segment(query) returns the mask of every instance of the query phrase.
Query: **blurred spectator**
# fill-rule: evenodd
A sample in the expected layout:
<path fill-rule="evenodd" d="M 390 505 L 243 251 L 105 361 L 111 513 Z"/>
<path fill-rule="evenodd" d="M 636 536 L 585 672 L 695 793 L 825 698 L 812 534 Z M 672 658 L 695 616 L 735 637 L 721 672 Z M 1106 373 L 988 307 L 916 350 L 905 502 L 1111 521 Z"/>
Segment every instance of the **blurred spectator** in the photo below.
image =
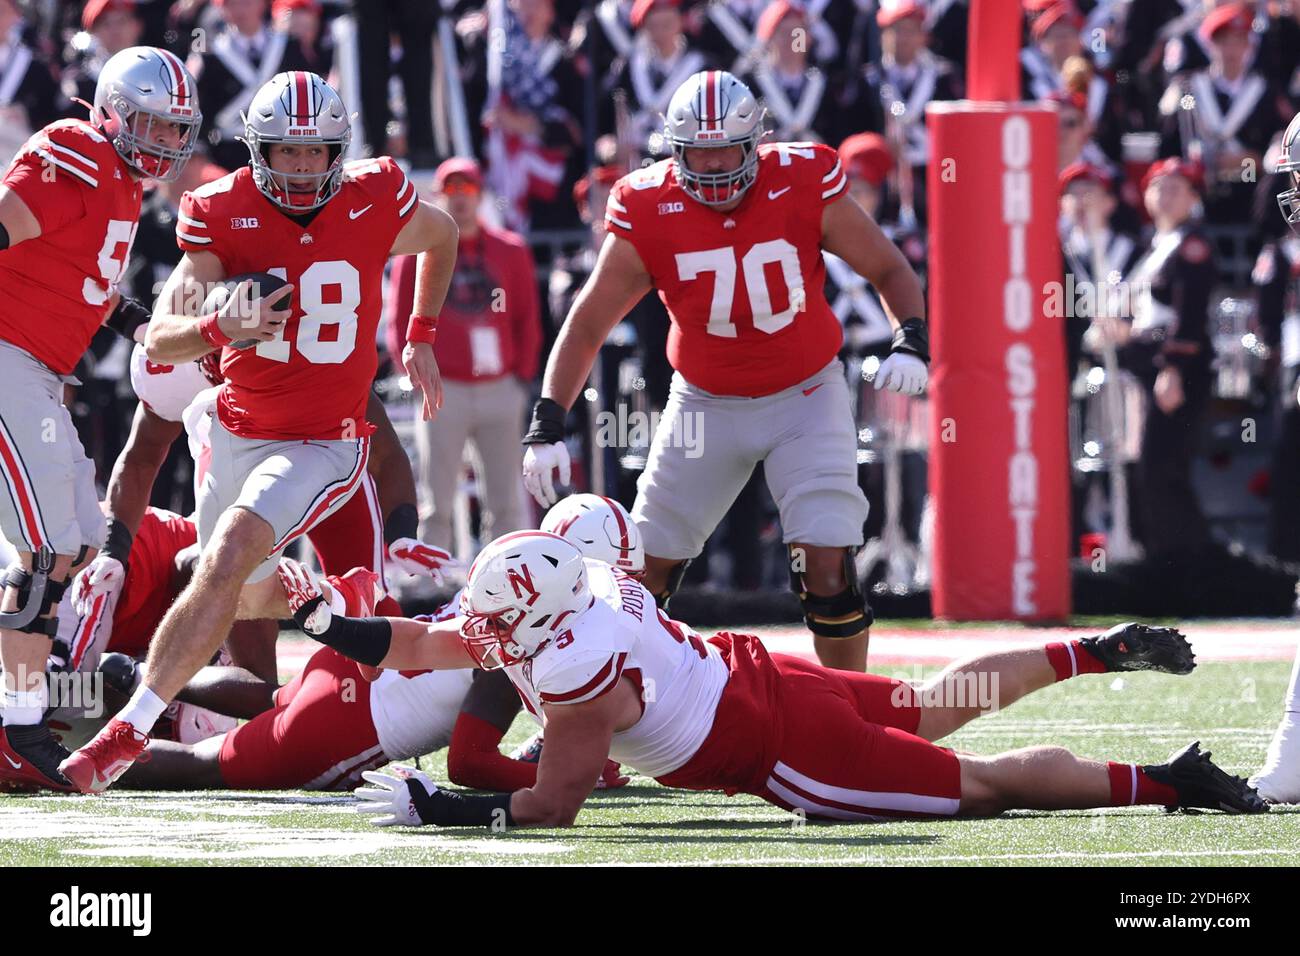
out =
<path fill-rule="evenodd" d="M 421 539 L 442 548 L 452 548 L 452 514 L 465 444 L 471 442 L 475 451 L 474 471 L 486 513 L 482 535 L 484 542 L 524 526 L 519 443 L 525 427 L 525 407 L 539 363 L 541 334 L 535 265 L 527 244 L 517 234 L 488 227 L 479 217 L 483 180 L 477 162 L 451 158 L 438 167 L 434 184 L 439 203 L 456 221 L 461 233 L 455 270 L 440 319 L 435 351 L 446 393 L 443 407 L 433 422 L 415 422 Z M 399 356 L 414 295 L 416 256 L 397 259 L 390 280 L 390 348 Z"/>
<path fill-rule="evenodd" d="M 332 38 L 322 28 L 322 8 L 319 0 L 272 0 L 271 17 L 274 29 L 287 35 L 301 57 L 302 68 L 327 78 L 332 70 L 334 53 Z"/>
<path fill-rule="evenodd" d="M 82 11 L 81 30 L 74 35 L 68 50 L 69 64 L 64 71 L 61 84 L 64 97 L 69 101 L 68 115 L 80 118 L 85 117 L 85 108 L 73 102 L 74 97 L 93 104 L 95 88 L 100 70 L 109 57 L 124 49 L 139 44 L 143 28 L 134 0 L 90 0 Z"/>
<path fill-rule="evenodd" d="M 929 158 L 929 139 L 925 124 L 925 107 L 931 101 L 956 99 L 962 95 L 962 85 L 951 64 L 929 52 L 925 6 L 915 0 L 899 0 L 881 7 L 875 19 L 881 32 L 881 61 L 867 65 L 837 97 L 841 139 L 861 128 L 885 134 L 895 154 L 901 154 L 908 169 L 902 171 L 901 204 L 907 217 L 924 222 L 926 168 Z"/>
<path fill-rule="evenodd" d="M 351 0 L 356 19 L 359 58 L 361 63 L 360 88 L 362 122 L 370 155 L 382 155 L 389 152 L 388 144 L 390 119 L 389 88 L 392 58 L 391 44 L 394 37 L 400 41 L 400 57 L 397 64 L 405 104 L 407 157 L 414 168 L 431 168 L 436 160 L 434 142 L 431 93 L 433 69 L 432 46 L 439 5 L 437 0 Z"/>
<path fill-rule="evenodd" d="M 802 9 L 784 0 L 778 0 L 767 7 L 758 21 L 756 32 L 761 52 L 751 75 L 745 78 L 751 89 L 765 104 L 765 124 L 775 141 L 834 141 L 836 104 L 828 93 L 826 75 L 811 63 L 811 45 L 814 41 L 808 16 Z"/>
<path fill-rule="evenodd" d="M 1247 4 L 1233 3 L 1217 8 L 1203 20 L 1198 33 L 1210 46 L 1211 65 L 1174 80 L 1159 103 L 1162 116 L 1161 155 L 1181 155 L 1202 165 L 1207 172 L 1206 220 L 1213 225 L 1248 222 L 1261 159 L 1274 133 L 1290 119 L 1290 107 L 1259 71 L 1249 67 L 1252 49 L 1252 12 Z"/>
<path fill-rule="evenodd" d="M 1217 278 L 1211 247 L 1199 223 L 1193 217 L 1202 183 L 1199 168 L 1176 157 L 1157 162 L 1143 179 L 1143 198 L 1155 229 L 1145 253 L 1125 278 L 1129 288 L 1139 292 L 1131 327 L 1117 320 L 1106 325 L 1120 349 L 1120 361 L 1143 383 L 1148 399 L 1137 472 L 1135 529 L 1148 557 L 1157 560 L 1190 560 L 1205 552 L 1212 540 L 1191 479 L 1192 460 L 1203 427 L 1210 393 L 1212 349 L 1209 331 L 1210 292 Z"/>
<path fill-rule="evenodd" d="M 601 96 L 601 130 L 616 132 L 622 154 L 634 162 L 646 154 L 658 160 L 670 154 L 662 139 L 663 118 L 673 93 L 692 74 L 707 68 L 706 60 L 700 52 L 689 49 L 683 30 L 681 0 L 637 0 L 631 11 L 630 24 L 636 33 L 627 53 L 616 60 Z"/>
<path fill-rule="evenodd" d="M 571 106 L 583 102 L 583 82 L 572 57 L 554 31 L 555 5 L 551 0 L 492 0 L 489 5 L 489 36 L 502 38 L 487 45 L 488 92 L 483 121 L 487 133 L 484 150 L 487 167 L 487 184 L 503 204 L 502 214 L 507 225 L 514 229 L 564 227 L 574 225 L 576 217 L 564 190 L 575 180 L 582 161 L 583 135 Z"/>
<path fill-rule="evenodd" d="M 1166 40 L 1164 44 L 1162 65 L 1167 77 L 1172 78 L 1180 74 L 1203 69 L 1212 61 L 1212 50 L 1209 38 L 1202 28 L 1205 20 L 1219 8 L 1238 5 L 1234 0 L 1182 0 L 1185 8 L 1183 14 L 1165 22 L 1159 34 Z M 1254 60 L 1260 38 L 1252 32 L 1247 64 Z"/>
<path fill-rule="evenodd" d="M 247 163 L 247 148 L 241 140 L 245 128 L 240 114 L 248 108 L 256 91 L 276 74 L 285 70 L 307 68 L 302 56 L 290 56 L 290 35 L 267 26 L 267 0 L 215 0 L 221 19 L 218 31 L 195 50 L 187 64 L 197 83 L 200 103 L 204 116 L 204 131 L 212 158 L 222 167 L 234 169 Z"/>
<path fill-rule="evenodd" d="M 31 134 L 57 118 L 56 104 L 58 89 L 50 61 L 40 48 L 34 31 L 26 22 L 16 0 L 0 0 L 0 158 L 6 165 Z"/>
<path fill-rule="evenodd" d="M 1087 102 L 1083 94 L 1058 91 L 1047 96 L 1044 100 L 1057 106 L 1059 127 L 1058 146 L 1058 170 L 1062 170 L 1080 161 L 1101 168 L 1110 176 L 1116 171 L 1114 165 L 1093 139 L 1094 126 L 1087 112 Z"/>

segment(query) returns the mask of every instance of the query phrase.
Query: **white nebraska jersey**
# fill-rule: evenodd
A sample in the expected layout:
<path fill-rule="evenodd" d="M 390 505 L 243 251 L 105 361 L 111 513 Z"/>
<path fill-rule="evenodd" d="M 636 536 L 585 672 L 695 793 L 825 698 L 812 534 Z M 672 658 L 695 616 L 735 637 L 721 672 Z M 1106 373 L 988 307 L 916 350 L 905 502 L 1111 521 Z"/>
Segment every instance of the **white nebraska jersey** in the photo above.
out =
<path fill-rule="evenodd" d="M 212 386 L 196 362 L 189 361 L 171 365 L 150 362 L 143 346 L 137 343 L 133 349 L 130 365 L 130 379 L 135 394 L 151 411 L 167 421 L 181 422 L 184 411 L 199 393 Z"/>
<path fill-rule="evenodd" d="M 640 583 L 599 561 L 585 560 L 594 604 L 574 619 L 530 660 L 505 668 L 527 708 L 545 724 L 543 706 L 589 702 L 614 688 L 626 676 L 641 688 L 642 717 L 633 727 L 613 735 L 609 757 L 650 777 L 663 776 L 683 766 L 697 751 L 710 731 L 729 672 L 717 649 L 685 626 L 660 615 L 652 596 Z"/>
<path fill-rule="evenodd" d="M 385 670 L 371 686 L 370 706 L 372 719 L 380 745 L 390 760 L 408 759 L 433 752 L 449 745 L 453 729 L 473 678 L 473 668 L 425 672 L 404 677 L 401 672 Z M 455 616 L 459 598 L 458 594 L 432 615 L 419 615 L 414 620 L 441 621 Z"/>

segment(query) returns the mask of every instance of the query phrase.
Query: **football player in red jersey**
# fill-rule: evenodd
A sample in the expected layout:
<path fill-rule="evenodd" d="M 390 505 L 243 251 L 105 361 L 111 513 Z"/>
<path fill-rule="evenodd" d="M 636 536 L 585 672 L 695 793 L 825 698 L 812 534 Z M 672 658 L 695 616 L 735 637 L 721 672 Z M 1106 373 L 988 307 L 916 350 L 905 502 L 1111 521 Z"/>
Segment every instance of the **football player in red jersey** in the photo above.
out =
<path fill-rule="evenodd" d="M 606 206 L 609 232 L 593 274 L 579 294 L 551 351 L 523 462 L 525 484 L 543 506 L 554 500 L 552 470 L 569 481 L 563 422 L 608 332 L 645 293 L 655 288 L 672 316 L 667 355 L 677 371 L 632 511 L 648 551 L 645 584 L 663 605 L 760 461 L 777 506 L 791 559 L 791 576 L 820 660 L 828 667 L 864 671 L 871 613 L 858 586 L 851 555 L 862 541 L 867 504 L 856 480 L 857 438 L 844 371 L 836 356 L 842 341 L 841 327 L 825 299 L 823 249 L 840 257 L 876 287 L 896 330 L 891 353 L 881 365 L 875 385 L 916 396 L 927 384 L 928 343 L 920 281 L 897 249 L 848 193 L 847 179 L 834 150 L 811 142 L 759 145 L 762 110 L 748 88 L 726 71 L 696 73 L 675 92 L 665 118 L 674 157 L 633 173 L 616 183 Z"/>
<path fill-rule="evenodd" d="M 18 548 L 21 562 L 5 576 L 4 613 L 0 615 L 0 663 L 3 667 L 3 719 L 11 749 L 7 769 L 42 787 L 71 789 L 57 766 L 68 754 L 52 739 L 42 717 L 49 703 L 44 664 L 57 628 L 56 612 L 71 569 L 104 544 L 107 530 L 98 507 L 93 464 L 87 459 L 63 402 L 63 387 L 100 325 L 137 326 L 148 310 L 115 292 L 139 222 L 143 180 L 177 178 L 194 149 L 201 119 L 193 80 L 173 53 L 148 47 L 131 47 L 110 57 L 99 76 L 90 121 L 61 120 L 34 134 L 10 165 L 0 185 L 0 302 L 0 467 L 6 491 L 0 495 L 0 532 Z M 107 551 L 121 546 L 120 535 L 109 534 Z"/>
<path fill-rule="evenodd" d="M 256 94 L 244 119 L 250 165 L 184 196 L 177 220 L 177 241 L 185 253 L 159 298 L 145 341 L 150 361 L 169 364 L 190 361 L 220 347 L 223 384 L 211 435 L 212 459 L 198 503 L 199 538 L 203 553 L 193 580 L 166 615 L 147 658 L 144 680 L 129 704 L 97 737 L 62 764 L 64 773 L 83 793 L 104 790 L 141 754 L 151 726 L 170 700 L 212 655 L 236 618 L 283 617 L 287 610 L 273 574 L 284 546 L 342 506 L 360 485 L 367 466 L 370 427 L 364 413 L 378 359 L 375 348 L 384 267 L 389 254 L 419 254 L 415 306 L 403 359 L 409 376 L 423 390 L 425 417 L 434 416 L 442 396 L 431 343 L 454 263 L 458 231 L 448 215 L 420 201 L 413 185 L 388 156 L 345 165 L 350 119 L 339 95 L 314 73 L 278 73 Z M 209 283 L 247 273 L 268 273 L 288 282 L 265 297 L 247 280 L 220 311 L 199 316 Z"/>

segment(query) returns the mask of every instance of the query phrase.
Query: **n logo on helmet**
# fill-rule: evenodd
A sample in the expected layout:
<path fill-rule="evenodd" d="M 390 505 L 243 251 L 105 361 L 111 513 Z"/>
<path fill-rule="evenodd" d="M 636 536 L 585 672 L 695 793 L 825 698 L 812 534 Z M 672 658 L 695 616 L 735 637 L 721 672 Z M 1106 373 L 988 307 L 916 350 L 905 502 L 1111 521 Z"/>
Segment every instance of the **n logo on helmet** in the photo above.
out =
<path fill-rule="evenodd" d="M 525 565 L 518 568 L 510 568 L 506 570 L 507 580 L 513 589 L 516 599 L 522 599 L 527 598 L 526 604 L 531 607 L 539 596 L 531 577 L 531 572 Z"/>

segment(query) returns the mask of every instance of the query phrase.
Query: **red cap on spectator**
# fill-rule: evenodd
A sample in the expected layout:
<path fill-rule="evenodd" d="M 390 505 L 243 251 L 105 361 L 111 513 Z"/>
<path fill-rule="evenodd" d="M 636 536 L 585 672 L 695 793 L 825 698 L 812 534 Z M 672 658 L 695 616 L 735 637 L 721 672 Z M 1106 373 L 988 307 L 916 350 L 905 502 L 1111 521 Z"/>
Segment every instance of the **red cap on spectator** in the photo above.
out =
<path fill-rule="evenodd" d="M 756 24 L 755 33 L 759 40 L 766 42 L 772 38 L 779 23 L 788 16 L 796 16 L 802 20 L 807 18 L 804 12 L 785 0 L 779 0 L 766 7 Z"/>
<path fill-rule="evenodd" d="M 272 19 L 278 19 L 282 13 L 294 10 L 308 10 L 320 16 L 322 10 L 321 3 L 317 0 L 273 0 L 271 8 Z"/>
<path fill-rule="evenodd" d="M 436 191 L 442 191 L 447 180 L 452 176 L 459 175 L 469 180 L 481 189 L 482 177 L 481 169 L 477 161 L 471 158 L 461 157 L 453 157 L 440 164 L 435 171 L 433 184 Z"/>
<path fill-rule="evenodd" d="M 640 29 L 647 15 L 656 5 L 670 6 L 674 8 L 680 8 L 682 0 L 636 0 L 630 14 L 630 24 L 635 29 Z"/>
<path fill-rule="evenodd" d="M 591 187 L 593 181 L 604 186 L 611 186 L 619 180 L 628 171 L 623 167 L 613 163 L 594 168 L 574 185 L 572 194 L 576 206 L 582 207 L 587 204 Z"/>
<path fill-rule="evenodd" d="M 1085 162 L 1076 162 L 1066 167 L 1060 174 L 1058 178 L 1059 192 L 1063 194 L 1072 183 L 1079 181 L 1092 181 L 1107 189 L 1111 188 L 1112 180 L 1109 174 L 1102 168 L 1093 164 Z"/>
<path fill-rule="evenodd" d="M 1180 157 L 1174 156 L 1158 160 L 1148 168 L 1141 181 L 1141 188 L 1144 193 L 1155 179 L 1168 175 L 1175 174 L 1184 177 L 1198 192 L 1204 189 L 1204 178 L 1202 169 L 1199 164 L 1185 160 Z"/>
<path fill-rule="evenodd" d="M 135 7 L 134 0 L 89 0 L 82 12 L 82 30 L 91 31 L 98 19 L 105 14 L 112 11 L 122 11 L 134 14 Z"/>
<path fill-rule="evenodd" d="M 876 16 L 878 27 L 883 28 L 888 27 L 910 17 L 924 19 L 926 12 L 924 4 L 918 0 L 897 0 L 893 2 L 883 0 Z"/>
<path fill-rule="evenodd" d="M 1249 5 L 1245 3 L 1231 3 L 1215 9 L 1206 15 L 1198 30 L 1200 37 L 1207 41 L 1212 41 L 1221 30 L 1236 29 L 1248 32 L 1252 30 L 1254 17 Z"/>
<path fill-rule="evenodd" d="M 1022 6 L 1025 12 L 1031 15 L 1040 14 L 1059 0 L 1022 0 Z"/>
<path fill-rule="evenodd" d="M 1072 24 L 1076 30 L 1081 29 L 1084 23 L 1084 19 L 1070 0 L 1057 0 L 1045 9 L 1034 19 L 1031 30 L 1034 41 L 1041 40 L 1050 28 L 1061 22 L 1066 22 Z"/>
<path fill-rule="evenodd" d="M 893 155 L 887 142 L 880 134 L 868 133 L 855 134 L 845 139 L 840 145 L 838 151 L 841 162 L 850 176 L 866 180 L 878 188 L 895 165 Z"/>

